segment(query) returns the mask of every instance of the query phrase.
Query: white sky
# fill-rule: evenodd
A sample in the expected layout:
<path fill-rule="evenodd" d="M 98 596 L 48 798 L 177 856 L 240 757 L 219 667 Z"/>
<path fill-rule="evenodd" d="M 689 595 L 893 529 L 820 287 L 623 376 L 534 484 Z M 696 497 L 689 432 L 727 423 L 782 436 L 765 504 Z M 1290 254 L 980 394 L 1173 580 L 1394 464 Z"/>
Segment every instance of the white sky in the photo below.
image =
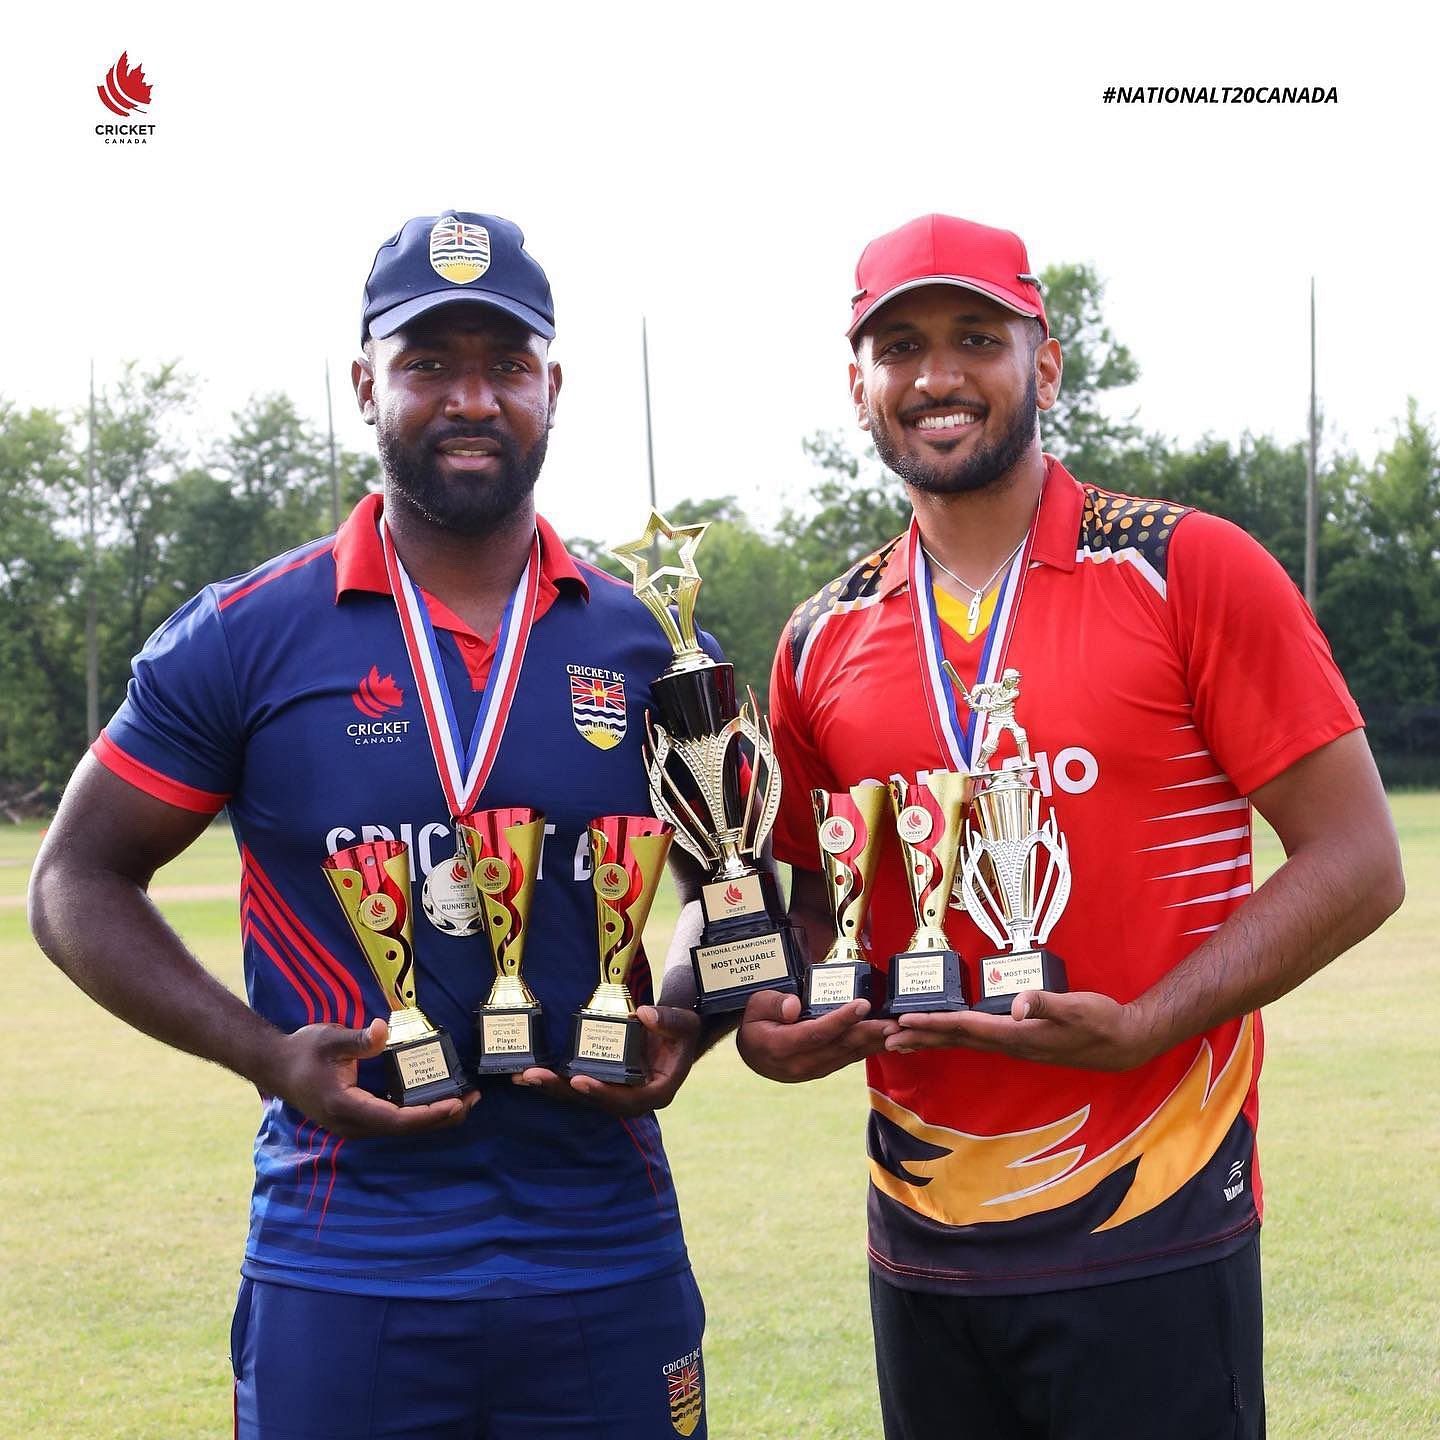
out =
<path fill-rule="evenodd" d="M 799 440 L 819 427 L 850 428 L 844 334 L 855 256 L 872 235 L 935 208 L 1019 230 L 1035 265 L 1088 260 L 1108 279 L 1107 318 L 1144 367 L 1131 399 L 1141 423 L 1183 442 L 1251 430 L 1289 441 L 1303 434 L 1308 400 L 1307 282 L 1317 276 L 1320 324 L 1319 382 L 1328 438 L 1373 453 L 1414 393 L 1427 414 L 1440 409 L 1433 55 L 1440 26 L 1427 6 L 1208 4 L 1182 17 L 1159 5 L 748 4 L 270 4 L 236 6 L 54 5 L 6 20 L 4 272 L 8 277 L 0 394 L 28 405 L 79 404 L 92 355 L 102 384 L 125 358 L 177 358 L 205 380 L 200 421 L 214 430 L 253 391 L 281 389 L 323 423 L 325 360 L 336 380 L 337 434 L 353 449 L 372 445 L 347 389 L 363 283 L 375 248 L 409 216 L 457 206 L 516 219 L 554 285 L 565 390 L 539 497 L 562 532 L 614 539 L 636 531 L 646 503 L 639 316 L 648 315 L 659 500 L 734 492 L 763 520 L 813 480 Z M 1339 105 L 1104 106 L 1102 87 L 1123 84 L 1336 84 Z M 93 88 L 123 49 L 154 85 L 149 146 L 104 147 L 93 127 L 110 120 Z"/>

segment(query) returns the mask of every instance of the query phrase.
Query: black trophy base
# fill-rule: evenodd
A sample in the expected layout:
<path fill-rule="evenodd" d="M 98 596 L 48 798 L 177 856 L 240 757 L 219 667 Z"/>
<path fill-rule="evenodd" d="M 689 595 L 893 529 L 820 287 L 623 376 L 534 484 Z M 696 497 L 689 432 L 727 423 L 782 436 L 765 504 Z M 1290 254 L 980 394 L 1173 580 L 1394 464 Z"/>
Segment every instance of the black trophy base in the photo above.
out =
<path fill-rule="evenodd" d="M 535 1041 L 542 1011 L 539 1006 L 494 1008 L 481 1007 L 476 1011 L 475 1024 L 477 1051 L 474 1069 L 480 1075 L 496 1075 L 515 1074 L 542 1064 Z"/>
<path fill-rule="evenodd" d="M 949 949 L 898 953 L 891 960 L 887 980 L 886 1014 L 891 1015 L 960 1011 L 970 1008 L 964 969 L 958 953 Z"/>
<path fill-rule="evenodd" d="M 386 1098 L 398 1106 L 409 1107 L 460 1097 L 473 1088 L 458 1057 L 453 1041 L 445 1030 L 438 1029 L 429 1035 L 387 1046 L 383 1053 Z"/>
<path fill-rule="evenodd" d="M 985 1013 L 1010 1014 L 1015 995 L 1027 990 L 1068 991 L 1068 986 L 1064 962 L 1057 956 L 1045 949 L 1032 949 L 988 957 L 979 962 L 980 992 L 974 1008 Z"/>
<path fill-rule="evenodd" d="M 801 994 L 807 965 L 796 934 L 788 921 L 775 921 L 766 916 L 757 920 L 712 923 L 706 927 L 704 942 L 690 950 L 699 1012 L 704 1017 L 743 1010 L 751 995 L 763 990 Z"/>
<path fill-rule="evenodd" d="M 645 1028 L 635 1015 L 623 1017 L 582 1010 L 574 1016 L 573 1056 L 567 1067 L 567 1074 L 588 1076 L 606 1083 L 634 1086 L 644 1083 L 647 1077 L 645 1058 Z"/>
<path fill-rule="evenodd" d="M 805 974 L 803 1018 L 808 1019 L 825 1015 L 857 999 L 871 1000 L 871 966 L 862 961 L 841 961 L 819 964 L 809 967 Z"/>

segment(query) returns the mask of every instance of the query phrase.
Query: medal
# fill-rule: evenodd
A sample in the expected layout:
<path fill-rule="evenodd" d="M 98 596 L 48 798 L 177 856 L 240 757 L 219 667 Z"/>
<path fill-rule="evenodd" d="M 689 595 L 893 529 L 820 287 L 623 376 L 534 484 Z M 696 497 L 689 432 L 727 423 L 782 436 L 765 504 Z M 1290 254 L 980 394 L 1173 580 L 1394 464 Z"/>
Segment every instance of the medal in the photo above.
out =
<path fill-rule="evenodd" d="M 457 853 L 453 858 L 434 867 L 422 884 L 422 908 L 427 918 L 442 934 L 464 936 L 477 933 L 483 926 L 481 911 L 468 863 L 462 854 Z"/>

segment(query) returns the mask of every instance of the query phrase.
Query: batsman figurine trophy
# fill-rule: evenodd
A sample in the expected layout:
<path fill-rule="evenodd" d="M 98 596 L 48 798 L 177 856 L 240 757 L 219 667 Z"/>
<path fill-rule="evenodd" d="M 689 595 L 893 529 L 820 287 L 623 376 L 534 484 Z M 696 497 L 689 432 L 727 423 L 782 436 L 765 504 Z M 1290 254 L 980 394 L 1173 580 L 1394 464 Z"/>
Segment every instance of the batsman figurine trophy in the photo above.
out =
<path fill-rule="evenodd" d="M 860 940 L 884 837 L 882 822 L 889 798 L 886 787 L 872 781 L 838 793 L 812 788 L 811 797 L 836 936 L 822 960 L 805 971 L 805 1017 L 823 1015 L 855 999 L 870 999 L 871 969 Z"/>
<path fill-rule="evenodd" d="M 649 816 L 606 816 L 590 821 L 589 832 L 601 976 L 597 989 L 574 1018 L 573 1058 L 568 1065 L 570 1075 L 585 1075 L 609 1083 L 635 1085 L 646 1080 L 645 1036 L 627 981 L 663 870 L 673 834 L 670 826 Z"/>
<path fill-rule="evenodd" d="M 471 1088 L 448 1032 L 433 1025 L 417 1006 L 408 848 L 402 841 L 378 840 L 334 852 L 321 865 L 389 1006 L 389 1038 L 383 1053 L 387 1098 L 399 1106 L 415 1106 L 460 1096 Z"/>
<path fill-rule="evenodd" d="M 702 888 L 703 936 L 691 953 L 699 1010 L 703 1016 L 742 1009 L 751 994 L 766 988 L 797 994 L 805 968 L 802 949 L 785 915 L 775 878 L 759 859 L 780 805 L 781 782 L 768 731 L 753 702 L 737 705 L 733 665 L 713 660 L 697 642 L 694 605 L 701 580 L 693 556 L 707 525 L 673 527 L 653 510 L 641 539 L 611 552 L 632 572 L 634 593 L 660 624 L 674 652 L 673 662 L 651 685 L 661 720 L 648 720 L 647 763 L 651 800 L 656 814 L 674 826 L 678 843 L 702 865 L 708 878 Z M 678 543 L 679 564 L 651 567 L 650 557 L 660 538 Z"/>
<path fill-rule="evenodd" d="M 475 1017 L 477 1044 L 476 1071 L 481 1074 L 514 1074 L 539 1064 L 537 1038 L 541 1008 L 520 974 L 544 831 L 544 816 L 532 807 L 515 807 L 475 812 L 458 817 L 456 827 L 464 848 L 490 940 L 497 975 L 487 998 L 478 1006 Z"/>
<path fill-rule="evenodd" d="M 978 684 L 971 692 L 946 661 L 948 677 L 984 729 L 984 739 L 976 755 L 972 777 L 976 786 L 966 830 L 968 835 L 955 895 L 979 928 L 1007 952 L 979 959 L 980 991 L 974 1008 L 991 1013 L 1009 1013 L 1015 994 L 1027 989 L 1064 991 L 1068 988 L 1064 962 L 1043 946 L 1068 901 L 1072 879 L 1067 844 L 1052 810 L 1042 826 L 1040 819 L 1041 796 L 1027 735 L 1014 718 L 1021 677 L 1016 669 L 1006 669 L 999 680 Z M 1002 734 L 1008 730 L 1013 738 L 1019 760 L 995 771 L 988 768 Z"/>
<path fill-rule="evenodd" d="M 889 789 L 904 858 L 917 927 L 906 950 L 892 957 L 889 968 L 886 1009 L 889 1014 L 956 1011 L 968 1008 L 969 1000 L 964 969 L 942 926 L 949 906 L 962 836 L 962 819 L 974 786 L 971 776 L 957 772 L 931 771 L 922 780 L 891 779 Z"/>

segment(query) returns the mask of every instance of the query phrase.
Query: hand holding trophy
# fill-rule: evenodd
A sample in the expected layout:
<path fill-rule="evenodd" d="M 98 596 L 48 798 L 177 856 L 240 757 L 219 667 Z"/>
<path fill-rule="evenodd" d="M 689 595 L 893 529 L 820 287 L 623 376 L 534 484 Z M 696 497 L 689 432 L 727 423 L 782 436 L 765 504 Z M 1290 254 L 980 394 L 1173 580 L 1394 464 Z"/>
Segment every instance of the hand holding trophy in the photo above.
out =
<path fill-rule="evenodd" d="M 1041 797 L 1027 735 L 1014 718 L 1020 683 L 1019 671 L 1007 668 L 999 679 L 968 690 L 947 661 L 946 673 L 986 732 L 972 772 L 975 788 L 956 896 L 979 928 L 997 944 L 1010 950 L 979 959 L 980 993 L 974 1008 L 991 1013 L 1009 1013 L 1015 994 L 1028 989 L 1067 990 L 1064 962 L 1043 946 L 1068 901 L 1071 879 L 1068 848 L 1052 811 L 1042 826 L 1040 819 Z M 1015 743 L 1018 760 L 996 771 L 988 768 L 1002 734 L 1008 729 Z"/>
<path fill-rule="evenodd" d="M 430 1022 L 417 1005 L 408 848 L 402 841 L 378 840 L 335 852 L 321 864 L 388 1005 L 389 1038 L 384 1053 L 387 1098 L 399 1106 L 414 1106 L 457 1097 L 471 1089 L 449 1034 Z"/>
<path fill-rule="evenodd" d="M 646 1081 L 645 1036 L 626 980 L 640 947 L 643 930 L 662 874 L 673 835 L 670 826 L 649 816 L 605 816 L 591 821 L 589 830 L 601 977 L 595 992 L 574 1018 L 573 1058 L 567 1067 L 570 1075 L 585 1075 L 613 1084 L 638 1085 Z"/>
<path fill-rule="evenodd" d="M 760 858 L 780 804 L 780 778 L 768 732 L 753 703 L 737 705 L 733 666 L 713 660 L 698 643 L 693 612 L 701 579 L 693 558 L 706 525 L 674 527 L 653 511 L 641 539 L 612 551 L 633 572 L 635 593 L 660 623 L 675 653 L 671 666 L 651 684 L 661 721 L 649 723 L 647 754 L 651 799 L 656 813 L 673 826 L 680 845 L 700 862 L 709 877 L 701 890 L 705 925 L 702 943 L 691 950 L 699 1008 L 703 1015 L 742 1009 L 750 994 L 765 988 L 797 993 L 805 966 L 800 946 L 787 920 L 773 875 Z M 652 567 L 649 557 L 660 538 L 679 542 L 679 564 Z"/>
<path fill-rule="evenodd" d="M 490 939 L 497 974 L 488 996 L 476 1010 L 477 1071 L 482 1074 L 514 1074 L 539 1064 L 537 1038 L 541 1009 L 520 973 L 544 830 L 544 815 L 528 806 L 474 812 L 458 817 L 456 824 Z"/>
<path fill-rule="evenodd" d="M 838 793 L 812 788 L 811 796 L 836 937 L 822 960 L 805 971 L 805 1017 L 823 1015 L 857 998 L 870 999 L 871 969 L 860 940 L 884 837 L 882 823 L 888 800 L 887 788 L 873 781 Z"/>

